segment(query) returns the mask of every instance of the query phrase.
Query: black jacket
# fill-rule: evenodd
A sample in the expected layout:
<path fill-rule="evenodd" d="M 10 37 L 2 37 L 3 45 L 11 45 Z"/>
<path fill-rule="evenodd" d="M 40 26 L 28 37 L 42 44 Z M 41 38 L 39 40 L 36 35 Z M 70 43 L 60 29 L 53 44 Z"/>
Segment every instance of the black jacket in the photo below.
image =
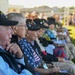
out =
<path fill-rule="evenodd" d="M 46 55 L 45 55 L 41 52 L 40 48 L 37 43 L 38 42 L 34 41 L 34 46 L 33 47 L 35 51 L 36 47 L 39 53 L 42 57 L 42 58 L 44 61 L 48 61 L 49 63 L 53 62 L 57 62 L 58 61 L 58 57 L 57 59 L 54 55 L 46 53 L 48 54 Z"/>

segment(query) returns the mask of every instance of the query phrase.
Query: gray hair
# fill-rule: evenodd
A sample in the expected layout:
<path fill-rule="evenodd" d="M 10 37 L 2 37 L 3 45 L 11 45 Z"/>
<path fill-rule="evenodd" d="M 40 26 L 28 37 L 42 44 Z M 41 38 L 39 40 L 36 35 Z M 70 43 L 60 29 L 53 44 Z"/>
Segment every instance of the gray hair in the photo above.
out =
<path fill-rule="evenodd" d="M 19 23 L 26 22 L 26 19 L 23 14 L 19 13 L 9 13 L 8 15 L 7 13 L 7 18 L 10 20 L 14 21 L 18 21 Z"/>

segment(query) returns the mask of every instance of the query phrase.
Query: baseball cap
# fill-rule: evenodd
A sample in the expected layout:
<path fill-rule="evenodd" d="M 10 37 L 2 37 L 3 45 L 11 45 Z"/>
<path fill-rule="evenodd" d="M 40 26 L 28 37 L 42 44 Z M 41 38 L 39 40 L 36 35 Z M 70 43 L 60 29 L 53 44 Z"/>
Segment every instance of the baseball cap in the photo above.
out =
<path fill-rule="evenodd" d="M 13 26 L 19 23 L 17 22 L 19 21 L 12 21 L 7 18 L 1 10 L 0 13 L 0 26 Z"/>
<path fill-rule="evenodd" d="M 28 24 L 27 26 L 28 30 L 35 31 L 37 31 L 41 29 L 41 27 L 40 26 Z"/>
<path fill-rule="evenodd" d="M 35 31 L 37 31 L 41 29 L 42 28 L 48 28 L 48 26 L 43 25 L 43 23 L 41 19 L 35 18 L 37 19 L 31 20 L 32 19 L 27 19 L 26 23 L 28 30 Z"/>
<path fill-rule="evenodd" d="M 33 20 L 36 25 L 42 27 L 40 28 L 45 28 L 46 29 L 50 27 L 46 26 L 45 27 L 43 20 L 42 20 L 38 18 L 37 18 Z"/>
<path fill-rule="evenodd" d="M 26 24 L 31 24 L 32 22 L 32 20 L 30 19 L 26 19 Z"/>
<path fill-rule="evenodd" d="M 36 25 L 33 20 L 29 19 L 26 20 L 27 29 L 32 31 L 36 31 L 40 29 L 41 27 Z"/>
<path fill-rule="evenodd" d="M 47 19 L 47 23 L 48 25 L 55 24 L 55 18 L 51 17 L 48 17 Z"/>

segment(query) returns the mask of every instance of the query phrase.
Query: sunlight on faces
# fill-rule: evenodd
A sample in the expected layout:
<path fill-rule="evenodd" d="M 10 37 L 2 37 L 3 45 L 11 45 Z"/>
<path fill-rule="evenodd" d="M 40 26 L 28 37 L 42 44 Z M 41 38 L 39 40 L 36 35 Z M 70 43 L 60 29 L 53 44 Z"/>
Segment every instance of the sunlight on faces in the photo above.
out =
<path fill-rule="evenodd" d="M 52 24 L 48 26 L 50 27 L 49 28 L 52 30 L 54 30 L 55 26 L 56 25 Z"/>
<path fill-rule="evenodd" d="M 21 38 L 25 38 L 26 30 L 26 24 L 25 19 L 23 19 L 19 21 L 18 25 L 14 27 L 15 31 L 14 29 L 15 34 L 16 34 Z"/>
<path fill-rule="evenodd" d="M 38 32 L 34 31 L 27 30 L 26 36 L 27 34 L 27 39 L 32 40 L 30 41 L 34 41 L 37 37 L 37 33 Z"/>
<path fill-rule="evenodd" d="M 11 44 L 10 43 L 12 37 L 13 31 L 11 27 L 10 26 L 8 27 L 4 26 L 0 26 L 0 44 L 5 45 Z"/>
<path fill-rule="evenodd" d="M 37 34 L 38 38 L 42 36 L 45 30 L 46 29 L 42 28 L 41 29 L 37 31 Z"/>
<path fill-rule="evenodd" d="M 55 20 L 58 21 L 60 20 L 60 17 L 57 13 L 55 16 Z"/>

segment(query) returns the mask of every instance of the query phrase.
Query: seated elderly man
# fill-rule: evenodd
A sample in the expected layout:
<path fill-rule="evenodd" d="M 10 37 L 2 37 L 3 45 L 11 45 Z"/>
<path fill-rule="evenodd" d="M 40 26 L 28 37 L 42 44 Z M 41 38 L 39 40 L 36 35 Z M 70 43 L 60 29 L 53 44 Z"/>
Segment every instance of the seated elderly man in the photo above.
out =
<path fill-rule="evenodd" d="M 24 67 L 25 66 L 23 54 L 21 50 L 20 49 L 17 44 L 11 43 L 10 45 L 10 43 L 12 36 L 13 32 L 11 28 L 11 26 L 17 25 L 19 23 L 16 21 L 12 21 L 8 20 L 4 14 L 0 11 L 0 75 L 32 75 L 29 71 L 21 67 L 23 66 Z"/>

